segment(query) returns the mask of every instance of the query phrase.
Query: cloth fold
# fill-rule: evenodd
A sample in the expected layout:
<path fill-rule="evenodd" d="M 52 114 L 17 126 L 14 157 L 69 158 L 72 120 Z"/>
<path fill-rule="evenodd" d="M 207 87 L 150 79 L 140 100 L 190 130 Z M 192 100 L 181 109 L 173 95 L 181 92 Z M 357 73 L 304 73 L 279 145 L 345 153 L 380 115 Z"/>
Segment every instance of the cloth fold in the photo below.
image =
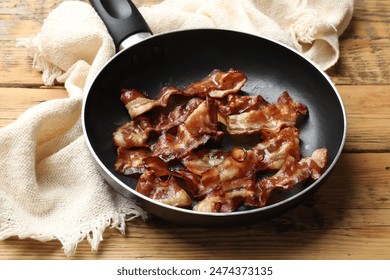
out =
<path fill-rule="evenodd" d="M 97 250 L 105 229 L 112 226 L 125 234 L 126 222 L 135 217 L 146 218 L 146 213 L 133 202 L 120 196 L 107 184 L 98 172 L 84 141 L 81 127 L 80 114 L 85 90 L 101 68 L 114 54 L 115 48 L 104 24 L 90 5 L 81 1 L 64 1 L 47 16 L 39 33 L 29 39 L 21 40 L 19 44 L 26 47 L 33 58 L 33 66 L 41 71 L 44 84 L 51 85 L 57 82 L 64 83 L 69 98 L 44 102 L 26 111 L 13 123 L 0 130 L 0 187 L 0 240 L 15 236 L 43 241 L 57 239 L 61 242 L 66 255 L 73 255 L 80 241 L 87 239 L 93 250 Z M 179 29 L 209 27 L 237 30 L 271 38 L 297 49 L 325 70 L 332 66 L 339 58 L 338 39 L 346 28 L 352 16 L 353 0 L 277 0 L 273 1 L 249 0 L 166 0 L 159 4 L 141 7 L 141 12 L 155 34 Z"/>
<path fill-rule="evenodd" d="M 353 0 L 277 0 L 273 1 L 257 0 L 214 0 L 210 1 L 200 0 L 166 0 L 157 5 L 141 7 L 140 11 L 154 32 L 159 33 L 174 30 L 205 27 L 228 29 L 235 30 L 262 36 L 278 41 L 296 49 L 318 65 L 322 70 L 326 70 L 335 64 L 339 57 L 339 37 L 346 29 L 352 17 L 353 11 Z"/>

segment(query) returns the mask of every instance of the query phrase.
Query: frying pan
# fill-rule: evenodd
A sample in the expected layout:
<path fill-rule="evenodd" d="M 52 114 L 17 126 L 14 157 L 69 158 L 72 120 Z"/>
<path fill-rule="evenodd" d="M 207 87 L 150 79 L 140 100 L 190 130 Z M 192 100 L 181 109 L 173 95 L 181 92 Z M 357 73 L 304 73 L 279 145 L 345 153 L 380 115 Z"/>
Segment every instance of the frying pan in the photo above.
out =
<path fill-rule="evenodd" d="M 151 32 L 145 21 L 131 1 L 125 0 L 93 0 L 92 4 L 104 21 L 119 51 L 101 70 L 88 90 L 84 101 L 82 115 L 83 129 L 87 144 L 103 176 L 111 186 L 125 197 L 133 199 L 145 210 L 155 215 L 172 222 L 207 226 L 240 224 L 268 219 L 281 214 L 300 203 L 321 186 L 335 165 L 342 151 L 346 136 L 346 116 L 341 97 L 327 75 L 295 50 L 272 40 L 240 32 L 216 29 L 199 29 L 178 31 L 150 36 Z M 302 156 L 309 156 L 316 148 L 327 147 L 329 154 L 329 160 L 323 175 L 317 180 L 309 185 L 294 188 L 290 191 L 276 192 L 269 205 L 256 209 L 250 209 L 229 213 L 206 213 L 169 206 L 151 199 L 135 191 L 137 180 L 117 173 L 114 166 L 117 157 L 116 150 L 112 143 L 112 134 L 118 126 L 131 119 L 120 99 L 121 88 L 135 88 L 146 92 L 154 99 L 162 87 L 169 85 L 181 88 L 204 77 L 215 69 L 225 70 L 233 68 L 245 72 L 248 79 L 242 91 L 247 94 L 261 94 L 268 102 L 274 102 L 283 91 L 287 90 L 294 100 L 306 104 L 309 110 L 309 115 L 297 125 L 301 131 L 300 142 Z M 238 145 L 245 145 L 245 137 L 237 142 L 225 143 L 228 149 Z"/>

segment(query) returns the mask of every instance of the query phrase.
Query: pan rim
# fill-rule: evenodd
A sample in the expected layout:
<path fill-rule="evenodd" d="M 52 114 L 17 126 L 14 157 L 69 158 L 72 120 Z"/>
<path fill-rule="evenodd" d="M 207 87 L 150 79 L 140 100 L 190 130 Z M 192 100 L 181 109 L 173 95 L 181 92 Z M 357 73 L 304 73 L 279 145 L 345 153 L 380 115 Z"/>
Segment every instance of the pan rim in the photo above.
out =
<path fill-rule="evenodd" d="M 313 67 L 326 81 L 331 87 L 336 96 L 341 109 L 341 113 L 343 120 L 343 131 L 340 144 L 333 160 L 328 166 L 321 177 L 297 193 L 287 198 L 272 204 L 263 207 L 226 213 L 201 212 L 190 209 L 181 208 L 165 204 L 150 198 L 137 192 L 126 184 L 111 172 L 105 165 L 98 156 L 95 151 L 88 136 L 87 127 L 85 120 L 87 102 L 93 86 L 105 68 L 120 56 L 133 47 L 131 46 L 118 52 L 104 64 L 84 90 L 85 94 L 84 96 L 81 115 L 82 121 L 82 128 L 85 141 L 90 152 L 97 164 L 104 172 L 103 177 L 107 176 L 122 188 L 130 192 L 132 196 L 140 198 L 152 204 L 174 211 L 180 212 L 186 214 L 207 217 L 222 217 L 239 216 L 271 211 L 273 209 L 302 197 L 304 194 L 313 190 L 329 175 L 338 161 L 341 155 L 345 145 L 347 133 L 347 123 L 346 110 L 341 96 L 336 87 L 327 74 L 316 64 L 297 50 L 286 44 L 267 37 L 245 32 L 233 30 L 217 28 L 195 28 L 193 29 L 179 30 L 157 34 L 145 39 L 137 44 L 150 40 L 155 40 L 159 37 L 169 35 L 181 33 L 189 33 L 210 31 L 217 32 L 237 33 L 263 40 L 281 47 L 298 56 Z M 114 190 L 123 195 L 116 187 L 107 182 Z"/>

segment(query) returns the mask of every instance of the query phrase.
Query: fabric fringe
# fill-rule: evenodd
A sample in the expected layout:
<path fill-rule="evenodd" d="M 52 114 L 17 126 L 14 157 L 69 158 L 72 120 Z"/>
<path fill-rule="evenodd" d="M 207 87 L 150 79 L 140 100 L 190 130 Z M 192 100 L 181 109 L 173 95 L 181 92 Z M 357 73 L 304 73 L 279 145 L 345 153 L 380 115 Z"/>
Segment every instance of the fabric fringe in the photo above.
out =
<path fill-rule="evenodd" d="M 106 228 L 111 227 L 109 228 L 117 229 L 121 234 L 125 235 L 126 226 L 126 222 L 139 217 L 146 220 L 146 213 L 142 210 L 133 209 L 130 213 L 124 214 L 115 213 L 110 217 L 103 217 L 95 223 L 97 225 L 91 226 L 87 226 L 80 230 L 80 235 L 73 240 L 63 239 L 57 237 L 60 241 L 63 247 L 64 252 L 66 256 L 73 256 L 77 248 L 78 243 L 86 238 L 91 246 L 92 251 L 97 251 L 100 243 L 103 239 L 103 234 Z"/>
<path fill-rule="evenodd" d="M 59 76 L 63 74 L 63 71 L 55 65 L 49 61 L 43 56 L 41 54 L 39 47 L 39 34 L 29 38 L 22 38 L 17 40 L 16 45 L 18 47 L 25 47 L 28 53 L 33 59 L 32 67 L 42 72 L 42 81 L 46 86 L 50 86 L 54 85 L 55 81 Z"/>
<path fill-rule="evenodd" d="M 3 227 L 0 231 L 0 240 L 4 240 L 16 235 L 20 239 L 30 238 L 41 242 L 45 242 L 58 239 L 62 246 L 64 253 L 68 258 L 75 254 L 78 244 L 86 238 L 91 246 L 92 251 L 97 251 L 101 241 L 103 241 L 103 236 L 105 229 L 109 227 L 117 230 L 124 235 L 126 230 L 126 222 L 138 218 L 146 219 L 147 217 L 146 213 L 142 210 L 138 209 L 132 209 L 126 214 L 115 213 L 110 217 L 101 217 L 93 223 L 87 223 L 89 224 L 81 227 L 78 235 L 76 234 L 61 236 L 56 236 L 48 234 L 37 234 L 33 232 L 29 232 L 25 230 Z"/>
<path fill-rule="evenodd" d="M 314 35 L 319 25 L 318 20 L 318 16 L 315 10 L 307 8 L 307 0 L 294 0 L 293 5 L 297 8 L 296 12 L 287 17 L 287 20 L 294 22 L 290 26 L 288 31 L 291 35 L 294 44 L 297 49 L 300 50 L 302 49 L 301 43 L 312 44 L 315 39 Z"/>

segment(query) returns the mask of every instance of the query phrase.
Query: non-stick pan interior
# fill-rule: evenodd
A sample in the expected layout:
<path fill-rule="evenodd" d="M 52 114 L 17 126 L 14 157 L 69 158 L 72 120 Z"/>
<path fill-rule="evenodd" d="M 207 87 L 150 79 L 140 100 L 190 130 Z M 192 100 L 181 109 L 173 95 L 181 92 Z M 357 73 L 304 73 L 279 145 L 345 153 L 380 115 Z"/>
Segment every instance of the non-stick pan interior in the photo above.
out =
<path fill-rule="evenodd" d="M 283 91 L 287 91 L 296 100 L 308 106 L 309 116 L 299 123 L 302 156 L 309 156 L 316 148 L 327 147 L 329 152 L 329 166 L 323 177 L 326 177 L 339 155 L 344 144 L 346 125 L 344 109 L 338 94 L 328 78 L 312 64 L 295 52 L 270 40 L 242 33 L 222 30 L 207 29 L 203 30 L 180 31 L 152 37 L 118 54 L 100 73 L 91 87 L 85 103 L 83 116 L 86 135 L 91 148 L 109 181 L 119 181 L 121 185 L 135 189 L 136 180 L 115 173 L 116 150 L 112 144 L 112 134 L 117 127 L 131 119 L 119 98 L 121 88 L 134 88 L 144 91 L 151 97 L 156 97 L 163 86 L 172 85 L 180 88 L 202 78 L 215 69 L 227 70 L 233 68 L 245 72 L 249 79 L 242 90 L 250 95 L 261 95 L 270 102 L 274 102 Z M 292 206 L 302 199 L 304 195 L 321 183 L 322 179 L 298 194 L 294 192 L 288 193 L 285 201 L 272 206 L 231 215 L 236 220 L 241 219 L 240 215 L 250 212 L 252 217 L 260 217 L 268 211 L 274 214 Z M 175 209 L 159 205 L 154 210 L 152 201 L 145 200 L 159 216 L 175 214 Z M 191 214 L 196 223 L 202 223 L 202 219 L 221 219 L 219 215 Z M 181 219 L 193 211 L 178 210 L 179 214 L 171 220 Z M 225 220 L 229 215 L 223 215 Z"/>

